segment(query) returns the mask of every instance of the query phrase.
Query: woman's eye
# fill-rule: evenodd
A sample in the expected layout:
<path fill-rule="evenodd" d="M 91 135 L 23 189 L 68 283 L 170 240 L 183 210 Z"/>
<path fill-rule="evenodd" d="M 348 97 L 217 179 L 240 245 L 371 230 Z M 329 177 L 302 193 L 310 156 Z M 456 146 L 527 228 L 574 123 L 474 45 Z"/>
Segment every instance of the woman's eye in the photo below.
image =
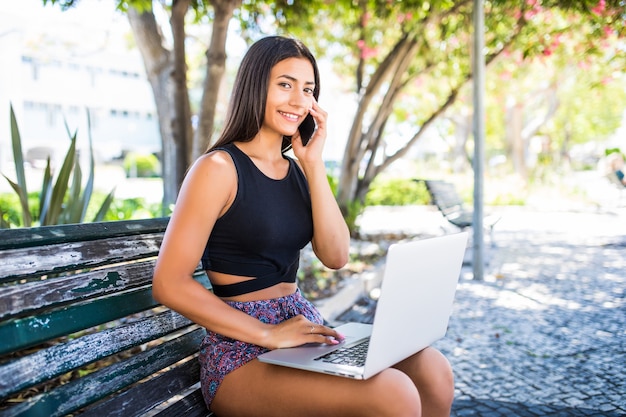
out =
<path fill-rule="evenodd" d="M 314 92 L 314 90 L 310 88 L 307 88 L 304 90 L 306 94 L 308 94 L 312 95 Z"/>
<path fill-rule="evenodd" d="M 290 88 L 291 86 L 290 84 L 285 82 L 281 82 L 280 84 L 279 82 L 279 86 L 283 88 Z"/>

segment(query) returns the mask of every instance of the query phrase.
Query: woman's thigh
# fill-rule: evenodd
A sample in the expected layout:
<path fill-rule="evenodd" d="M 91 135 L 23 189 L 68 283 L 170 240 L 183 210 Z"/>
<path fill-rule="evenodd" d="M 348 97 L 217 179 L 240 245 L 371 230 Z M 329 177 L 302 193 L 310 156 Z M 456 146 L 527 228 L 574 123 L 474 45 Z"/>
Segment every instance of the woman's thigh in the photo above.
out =
<path fill-rule="evenodd" d="M 227 375 L 220 386 L 211 407 L 218 416 L 236 417 L 241 416 L 300 416 L 356 416 L 360 417 L 373 416 L 419 416 L 421 412 L 420 396 L 413 382 L 405 373 L 395 369 L 388 369 L 365 381 L 345 378 L 266 364 L 254 360 Z"/>

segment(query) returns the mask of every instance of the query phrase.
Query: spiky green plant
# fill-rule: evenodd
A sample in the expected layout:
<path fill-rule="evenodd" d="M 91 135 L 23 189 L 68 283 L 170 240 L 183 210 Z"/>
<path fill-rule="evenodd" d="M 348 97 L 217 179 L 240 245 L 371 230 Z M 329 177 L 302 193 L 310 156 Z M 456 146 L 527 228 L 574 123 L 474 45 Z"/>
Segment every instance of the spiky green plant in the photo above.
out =
<path fill-rule="evenodd" d="M 90 116 L 88 111 L 89 158 L 90 157 L 89 173 L 84 190 L 82 186 L 82 172 L 76 152 L 76 133 L 71 134 L 66 123 L 66 127 L 71 142 L 55 182 L 53 178 L 50 157 L 47 158 L 41 190 L 39 195 L 38 222 L 41 226 L 84 222 L 87 207 L 93 193 L 94 173 L 94 161 L 92 145 Z M 19 198 L 22 211 L 22 227 L 30 227 L 34 224 L 29 204 L 20 132 L 12 105 L 10 107 L 11 133 L 13 152 L 17 181 L 16 183 L 3 174 Z M 114 188 L 106 197 L 93 221 L 102 221 L 113 199 Z M 4 220 L 0 222 L 0 228 L 8 227 L 9 223 Z"/>

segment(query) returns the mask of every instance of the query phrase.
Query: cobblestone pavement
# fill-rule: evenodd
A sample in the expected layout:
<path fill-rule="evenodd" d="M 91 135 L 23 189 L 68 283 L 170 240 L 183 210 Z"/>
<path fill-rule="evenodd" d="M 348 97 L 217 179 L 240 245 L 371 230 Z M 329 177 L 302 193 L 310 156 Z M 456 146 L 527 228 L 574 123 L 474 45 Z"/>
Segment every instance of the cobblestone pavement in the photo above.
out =
<path fill-rule="evenodd" d="M 521 209 L 507 211 L 496 228 L 494 248 L 486 248 L 485 280 L 473 280 L 472 266 L 464 266 L 456 296 L 454 309 L 446 337 L 435 344 L 450 360 L 455 371 L 456 393 L 452 416 L 626 416 L 626 211 L 536 212 Z"/>

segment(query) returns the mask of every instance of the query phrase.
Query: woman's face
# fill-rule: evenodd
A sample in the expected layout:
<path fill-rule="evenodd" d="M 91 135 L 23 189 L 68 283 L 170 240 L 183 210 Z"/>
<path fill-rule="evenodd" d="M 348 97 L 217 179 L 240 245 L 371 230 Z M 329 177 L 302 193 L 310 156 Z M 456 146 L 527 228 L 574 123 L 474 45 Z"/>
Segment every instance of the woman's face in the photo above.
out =
<path fill-rule="evenodd" d="M 290 136 L 296 133 L 297 129 L 309 112 L 314 98 L 313 94 L 315 86 L 313 65 L 306 59 L 302 58 L 288 58 L 276 64 L 271 70 L 266 104 L 265 115 L 262 131 L 275 134 L 282 139 L 282 136 Z"/>

